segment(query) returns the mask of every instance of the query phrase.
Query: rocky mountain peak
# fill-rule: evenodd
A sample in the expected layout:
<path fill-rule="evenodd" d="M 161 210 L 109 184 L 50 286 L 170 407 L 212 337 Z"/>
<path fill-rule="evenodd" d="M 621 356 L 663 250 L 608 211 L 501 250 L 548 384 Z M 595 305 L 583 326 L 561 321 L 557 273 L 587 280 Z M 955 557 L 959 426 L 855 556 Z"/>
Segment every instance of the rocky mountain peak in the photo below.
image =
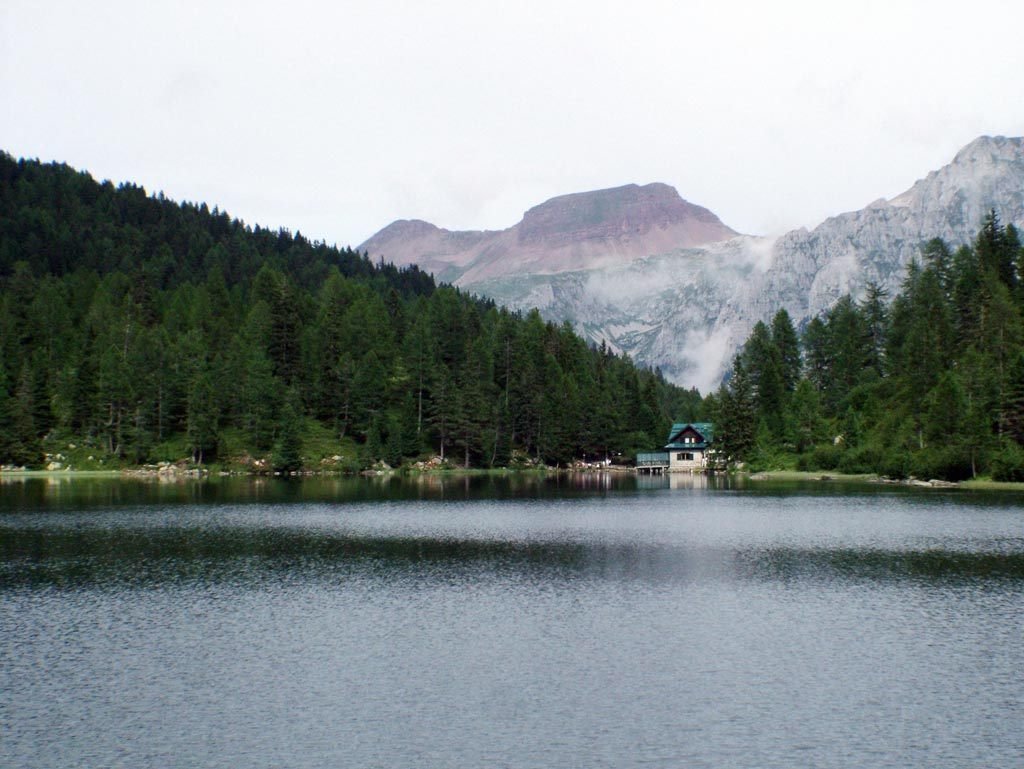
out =
<path fill-rule="evenodd" d="M 960 242 L 979 225 L 987 210 L 995 208 L 1006 221 L 1014 221 L 1024 205 L 1024 138 L 982 136 L 962 148 L 950 163 L 919 180 L 908 190 L 890 201 L 893 206 L 905 209 L 922 234 L 942 237 L 954 243 Z"/>
<path fill-rule="evenodd" d="M 397 220 L 388 225 L 378 232 L 374 237 L 384 240 L 396 238 L 419 237 L 436 233 L 440 231 L 438 227 L 426 221 L 415 219 L 404 219 Z"/>
<path fill-rule="evenodd" d="M 693 240 L 704 242 L 727 239 L 738 234 L 725 225 L 709 210 L 685 201 L 673 187 L 661 182 L 641 186 L 634 184 L 594 191 L 558 196 L 528 210 L 516 229 L 519 243 L 525 245 L 564 246 L 574 242 L 642 236 L 653 230 L 687 225 L 692 232 L 692 236 L 678 243 L 678 248 L 693 245 Z"/>
<path fill-rule="evenodd" d="M 444 280 L 463 284 L 510 274 L 531 273 L 551 274 L 570 270 L 593 269 L 679 249 L 731 239 L 738 234 L 707 209 L 684 200 L 673 187 L 659 182 L 641 186 L 632 184 L 614 188 L 558 196 L 528 210 L 519 223 L 503 231 L 477 232 L 449 231 L 419 220 L 400 220 L 390 224 L 359 247 L 374 259 L 381 258 L 399 265 L 415 263 Z"/>
<path fill-rule="evenodd" d="M 783 306 L 799 326 L 830 307 L 846 293 L 859 300 L 870 281 L 894 296 L 902 285 L 908 263 L 921 257 L 921 243 L 940 236 L 952 247 L 971 242 L 989 210 L 995 210 L 1002 222 L 1024 229 L 1024 138 L 985 137 L 967 144 L 950 163 L 928 174 L 893 200 L 878 199 L 860 210 L 837 214 L 811 230 L 797 229 L 776 238 L 738 237 L 697 247 L 659 252 L 660 256 L 613 264 L 576 273 L 511 275 L 467 287 L 520 310 L 535 306 L 550 320 L 568 320 L 595 342 L 603 342 L 644 364 L 658 366 L 669 379 L 704 389 L 716 387 L 733 354 L 758 320 L 767 321 Z"/>
<path fill-rule="evenodd" d="M 1019 137 L 989 136 L 981 136 L 962 148 L 955 156 L 951 165 L 960 165 L 982 163 L 993 163 L 1001 161 L 1019 161 L 1024 159 L 1024 138 Z"/>

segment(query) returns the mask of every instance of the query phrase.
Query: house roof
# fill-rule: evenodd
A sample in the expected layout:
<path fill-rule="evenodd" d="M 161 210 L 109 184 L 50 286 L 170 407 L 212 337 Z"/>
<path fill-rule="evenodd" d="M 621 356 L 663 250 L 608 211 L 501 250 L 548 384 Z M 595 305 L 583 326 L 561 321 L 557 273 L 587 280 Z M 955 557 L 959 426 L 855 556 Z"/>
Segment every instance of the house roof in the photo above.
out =
<path fill-rule="evenodd" d="M 713 423 L 704 422 L 696 423 L 676 423 L 672 425 L 665 449 L 706 448 L 713 440 L 714 428 Z M 695 442 L 687 443 L 682 442 L 682 434 L 691 429 L 697 439 Z"/>

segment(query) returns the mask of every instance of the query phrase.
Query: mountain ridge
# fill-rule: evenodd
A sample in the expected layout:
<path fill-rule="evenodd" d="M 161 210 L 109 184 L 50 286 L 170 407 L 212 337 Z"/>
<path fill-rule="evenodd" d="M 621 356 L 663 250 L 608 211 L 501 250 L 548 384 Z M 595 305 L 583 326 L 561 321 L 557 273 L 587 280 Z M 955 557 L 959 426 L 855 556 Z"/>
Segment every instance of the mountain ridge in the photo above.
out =
<path fill-rule="evenodd" d="M 830 216 L 812 229 L 798 228 L 774 238 L 742 235 L 724 241 L 648 255 L 628 263 L 545 276 L 525 274 L 462 282 L 466 288 L 518 309 L 538 307 L 549 320 L 569 321 L 595 343 L 603 342 L 647 365 L 660 368 L 671 381 L 704 389 L 716 387 L 735 350 L 747 338 L 754 324 L 784 307 L 798 326 L 827 309 L 847 292 L 859 299 L 869 281 L 896 295 L 908 264 L 920 254 L 920 244 L 939 236 L 954 247 L 971 242 L 988 210 L 994 209 L 1004 223 L 1024 227 L 1024 138 L 982 135 L 961 149 L 949 164 L 928 173 L 894 198 L 876 200 L 860 209 Z"/>
<path fill-rule="evenodd" d="M 399 265 L 415 264 L 445 280 L 461 285 L 526 271 L 543 274 L 612 266 L 655 253 L 728 239 L 738 235 L 708 209 L 684 200 L 672 186 L 657 182 L 644 185 L 629 184 L 611 188 L 556 196 L 527 210 L 517 224 L 500 231 L 450 231 L 421 220 L 396 220 L 359 246 L 359 250 Z"/>

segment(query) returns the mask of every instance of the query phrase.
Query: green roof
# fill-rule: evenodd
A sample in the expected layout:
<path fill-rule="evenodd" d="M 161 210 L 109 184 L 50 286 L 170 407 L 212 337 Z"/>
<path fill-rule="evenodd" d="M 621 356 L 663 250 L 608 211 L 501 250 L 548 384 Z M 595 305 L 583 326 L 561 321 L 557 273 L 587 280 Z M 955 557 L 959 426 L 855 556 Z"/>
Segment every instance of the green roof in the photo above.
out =
<path fill-rule="evenodd" d="M 707 422 L 700 422 L 696 423 L 674 423 L 672 427 L 667 440 L 666 449 L 705 448 L 713 441 L 714 429 L 713 423 Z M 682 443 L 675 440 L 680 434 L 689 428 L 704 439 L 695 443 Z"/>

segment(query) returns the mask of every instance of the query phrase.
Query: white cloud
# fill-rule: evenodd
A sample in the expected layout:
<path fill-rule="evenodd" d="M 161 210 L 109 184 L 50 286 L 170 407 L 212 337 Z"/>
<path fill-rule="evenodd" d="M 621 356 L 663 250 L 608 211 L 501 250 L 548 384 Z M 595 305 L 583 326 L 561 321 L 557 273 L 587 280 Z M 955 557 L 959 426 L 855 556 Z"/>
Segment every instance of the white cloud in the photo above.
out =
<path fill-rule="evenodd" d="M 158 5 L 115 0 L 92 3 L 9 0 L 0 11 L 0 135 L 7 152 L 69 162 L 103 177 L 133 180 L 179 199 L 204 198 L 251 222 L 299 229 L 314 237 L 355 245 L 394 218 L 422 218 L 452 229 L 505 228 L 528 208 L 556 194 L 658 180 L 671 184 L 687 199 L 713 209 L 728 225 L 748 233 L 781 232 L 900 192 L 980 133 L 1024 134 L 1024 119 L 1013 96 L 1024 89 L 1023 5 L 1012 3 L 896 2 L 841 6 L 823 3 L 582 2 L 508 3 L 435 2 L 178 2 Z"/>
<path fill-rule="evenodd" d="M 735 350 L 734 340 L 731 339 L 729 330 L 725 328 L 706 331 L 696 329 L 687 334 L 683 347 L 682 357 L 690 367 L 685 379 L 688 385 L 696 387 L 700 392 L 706 394 L 713 391 L 720 383 L 723 373 L 728 367 L 728 358 Z"/>

